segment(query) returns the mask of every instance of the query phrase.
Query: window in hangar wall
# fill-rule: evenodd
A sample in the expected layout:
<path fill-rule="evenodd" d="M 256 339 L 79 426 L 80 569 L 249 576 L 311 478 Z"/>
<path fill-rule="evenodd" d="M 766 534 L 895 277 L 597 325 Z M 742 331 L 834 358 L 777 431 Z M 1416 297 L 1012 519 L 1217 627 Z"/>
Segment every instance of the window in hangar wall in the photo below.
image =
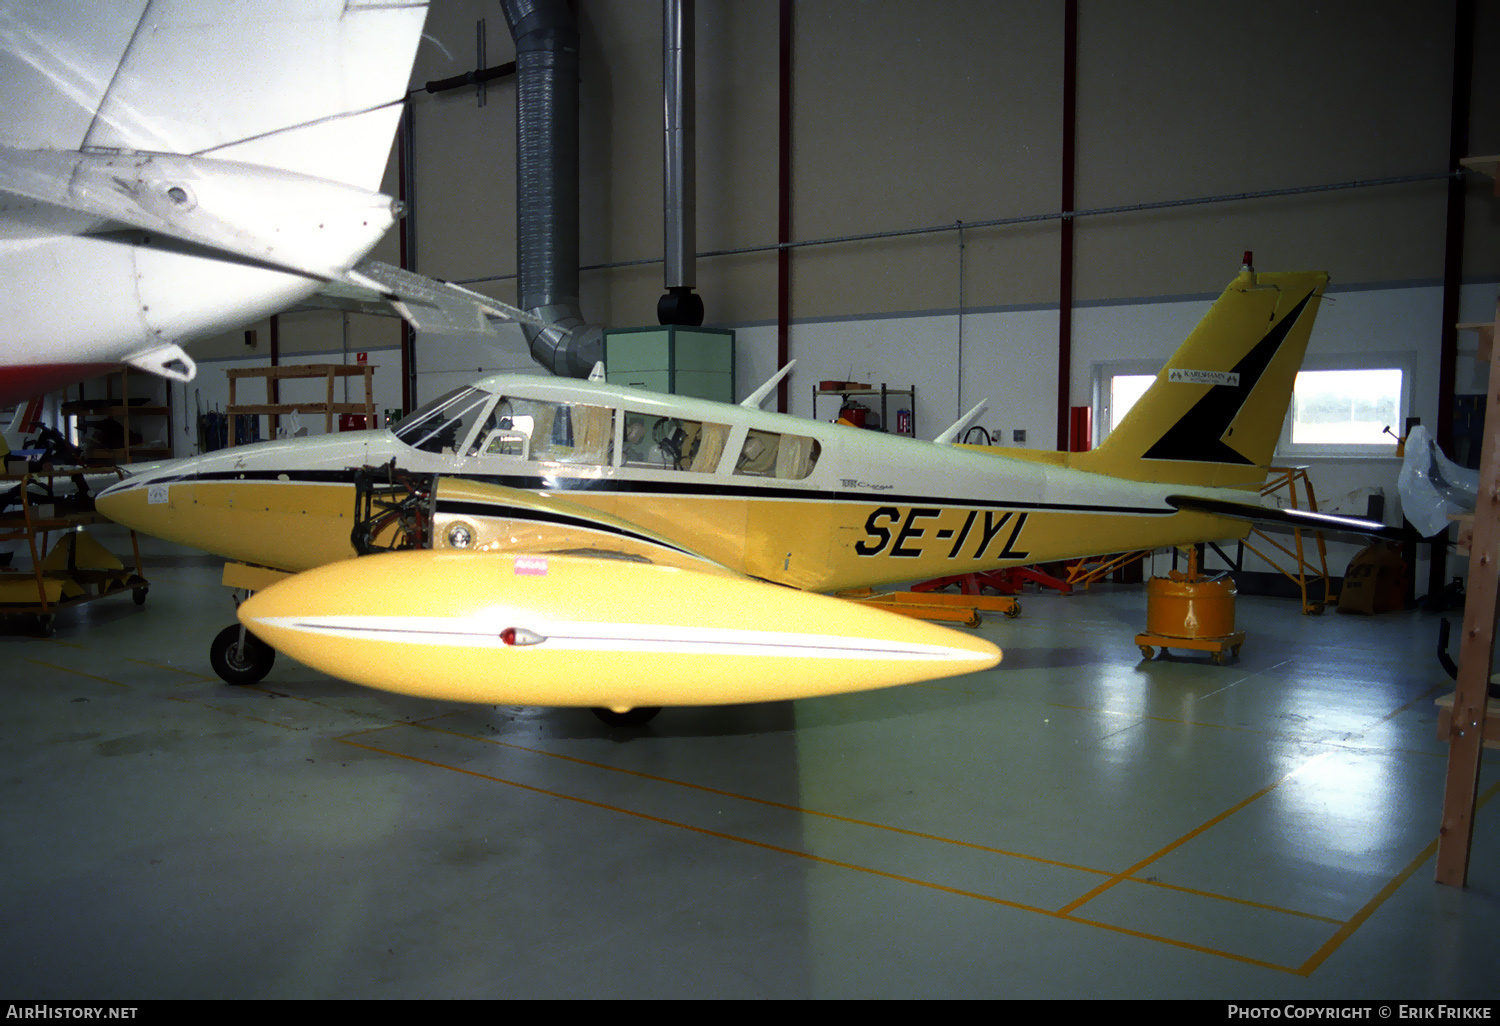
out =
<path fill-rule="evenodd" d="M 1098 364 L 1095 377 L 1095 446 L 1102 442 L 1156 379 L 1158 368 L 1145 362 Z"/>
<path fill-rule="evenodd" d="M 1394 455 L 1410 407 L 1409 398 L 1411 374 L 1406 366 L 1349 366 L 1315 367 L 1300 370 L 1277 453 L 1294 456 Z"/>
<path fill-rule="evenodd" d="M 1372 356 L 1309 356 L 1294 385 L 1294 394 L 1276 451 L 1279 456 L 1298 458 L 1322 456 L 1393 456 L 1411 407 L 1412 359 L 1411 354 L 1379 354 Z M 1096 446 L 1113 430 L 1156 379 L 1156 373 L 1147 373 L 1141 363 L 1099 364 L 1095 382 Z"/>

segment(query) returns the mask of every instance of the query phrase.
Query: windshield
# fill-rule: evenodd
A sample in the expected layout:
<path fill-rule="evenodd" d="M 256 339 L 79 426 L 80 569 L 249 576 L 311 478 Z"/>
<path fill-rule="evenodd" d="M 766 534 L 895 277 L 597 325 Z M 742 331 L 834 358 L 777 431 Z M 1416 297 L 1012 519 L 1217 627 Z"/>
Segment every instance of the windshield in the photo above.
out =
<path fill-rule="evenodd" d="M 401 420 L 393 429 L 397 438 L 411 447 L 439 454 L 453 454 L 468 435 L 482 411 L 493 398 L 491 393 L 472 386 L 464 386 L 429 402 Z"/>

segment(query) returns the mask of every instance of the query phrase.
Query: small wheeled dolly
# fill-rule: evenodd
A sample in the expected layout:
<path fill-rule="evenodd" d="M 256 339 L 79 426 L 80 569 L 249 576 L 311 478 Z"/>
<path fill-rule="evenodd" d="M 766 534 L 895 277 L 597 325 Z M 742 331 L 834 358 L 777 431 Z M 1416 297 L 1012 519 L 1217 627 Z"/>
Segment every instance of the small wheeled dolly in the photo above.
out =
<path fill-rule="evenodd" d="M 1175 637 L 1152 633 L 1140 633 L 1135 639 L 1144 659 L 1153 659 L 1156 653 L 1152 646 L 1159 647 L 1164 656 L 1173 648 L 1210 652 L 1215 663 L 1224 663 L 1227 653 L 1237 659 L 1246 635 L 1242 630 L 1222 637 L 1198 638 Z"/>

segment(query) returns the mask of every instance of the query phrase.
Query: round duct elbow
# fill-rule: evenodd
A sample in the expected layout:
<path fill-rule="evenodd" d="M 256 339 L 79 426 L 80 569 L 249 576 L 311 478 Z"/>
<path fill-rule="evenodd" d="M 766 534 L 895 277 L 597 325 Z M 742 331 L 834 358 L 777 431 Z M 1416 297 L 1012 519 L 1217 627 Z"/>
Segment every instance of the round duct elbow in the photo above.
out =
<path fill-rule="evenodd" d="M 586 323 L 575 309 L 554 306 L 537 308 L 528 311 L 549 323 L 545 328 L 521 324 L 532 355 L 537 362 L 557 376 L 586 378 L 603 356 L 603 328 Z"/>

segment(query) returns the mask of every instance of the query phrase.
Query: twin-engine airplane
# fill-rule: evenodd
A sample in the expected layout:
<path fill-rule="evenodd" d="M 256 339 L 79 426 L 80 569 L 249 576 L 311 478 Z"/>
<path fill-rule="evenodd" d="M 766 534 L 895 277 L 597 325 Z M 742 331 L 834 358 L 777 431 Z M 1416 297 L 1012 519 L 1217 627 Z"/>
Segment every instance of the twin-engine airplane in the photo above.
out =
<path fill-rule="evenodd" d="M 0 407 L 115 369 L 121 362 L 182 382 L 196 371 L 182 344 L 274 315 L 326 290 L 345 302 L 384 300 L 425 331 L 482 330 L 485 316 L 528 319 L 502 303 L 363 259 L 394 222 L 398 204 L 379 190 L 427 11 L 426 0 L 15 0 L 0 6 L 0 306 Z"/>
<path fill-rule="evenodd" d="M 1247 268 L 1234 280 L 1120 425 L 1092 452 L 1066 453 L 970 446 L 922 442 L 759 410 L 775 379 L 738 407 L 578 380 L 496 376 L 443 395 L 387 430 L 252 445 L 162 465 L 101 493 L 98 508 L 120 524 L 231 559 L 224 583 L 261 590 L 238 608 L 241 622 L 257 639 L 331 675 L 403 693 L 476 702 L 600 707 L 616 711 L 805 697 L 971 672 L 995 665 L 999 650 L 972 636 L 821 594 L 1092 554 L 1242 537 L 1254 521 L 1291 515 L 1256 503 L 1327 279 L 1323 273 L 1257 274 Z M 398 467 L 416 498 L 382 519 L 355 516 L 357 467 Z M 215 662 L 223 676 L 260 679 L 270 655 L 230 627 L 218 641 Z M 367 539 L 405 516 L 407 551 L 356 557 L 352 529 Z M 1326 518 L 1303 526 L 1357 527 L 1353 520 Z"/>

